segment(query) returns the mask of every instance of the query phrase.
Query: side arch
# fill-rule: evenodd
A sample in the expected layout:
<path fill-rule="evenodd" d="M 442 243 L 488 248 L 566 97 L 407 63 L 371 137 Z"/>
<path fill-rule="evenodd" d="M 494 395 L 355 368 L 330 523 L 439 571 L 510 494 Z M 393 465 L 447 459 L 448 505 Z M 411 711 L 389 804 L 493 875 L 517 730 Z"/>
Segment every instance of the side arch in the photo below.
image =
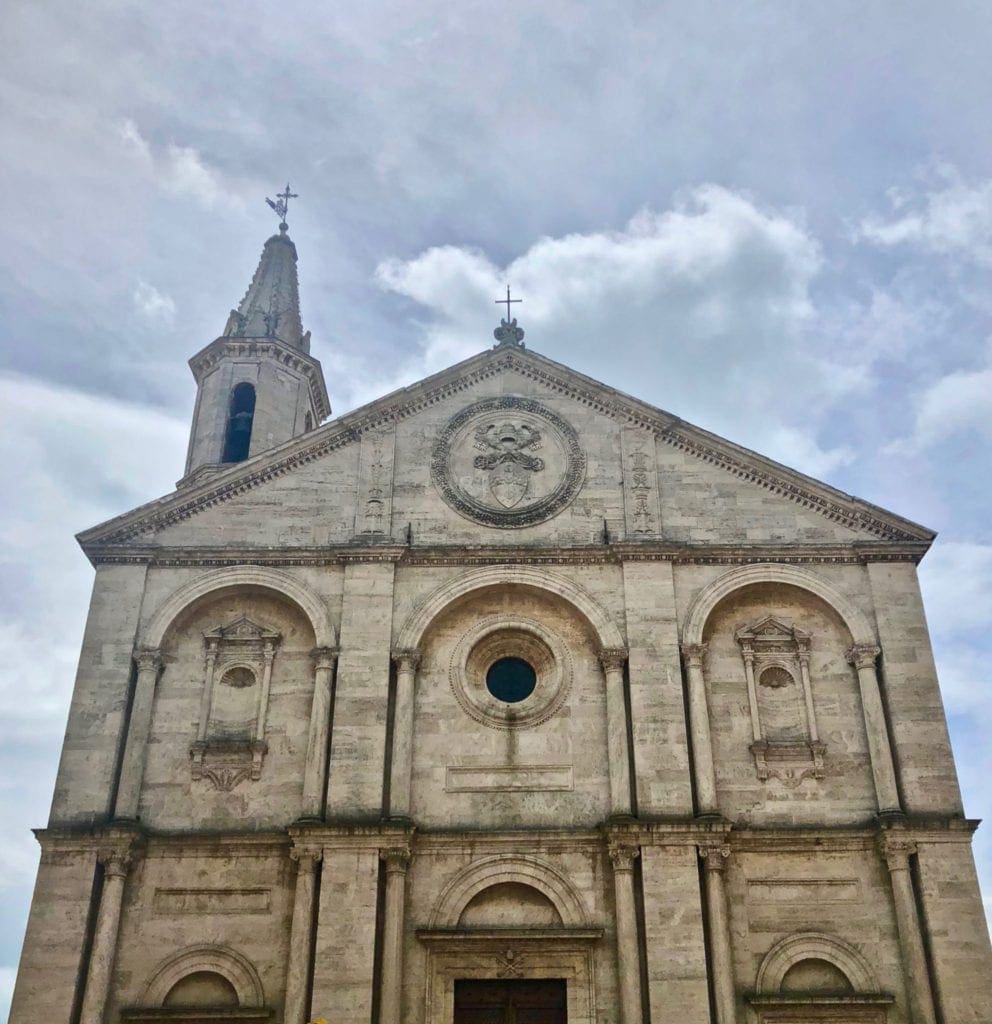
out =
<path fill-rule="evenodd" d="M 260 1008 L 264 1006 L 264 993 L 259 975 L 249 960 L 233 950 L 224 947 L 208 945 L 197 945 L 178 951 L 160 963 L 143 993 L 142 1002 L 146 1007 L 161 1007 L 173 987 L 188 975 L 199 972 L 215 973 L 225 978 L 237 992 L 239 1007 L 250 1008 Z"/>
<path fill-rule="evenodd" d="M 288 573 L 276 569 L 247 565 L 218 569 L 205 573 L 174 591 L 153 616 L 145 628 L 141 645 L 153 649 L 160 646 L 167 630 L 179 614 L 194 601 L 215 591 L 238 586 L 251 586 L 274 591 L 292 600 L 307 616 L 313 629 L 318 647 L 336 647 L 336 635 L 325 604 L 315 592 Z"/>
<path fill-rule="evenodd" d="M 569 602 L 582 613 L 596 633 L 600 646 L 604 648 L 622 648 L 626 644 L 619 628 L 608 613 L 591 594 L 578 584 L 564 576 L 541 569 L 525 566 L 491 566 L 468 571 L 444 583 L 425 598 L 408 617 L 399 633 L 397 645 L 400 650 L 417 648 L 425 631 L 437 615 L 452 602 L 470 592 L 492 586 L 515 584 L 552 593 Z"/>
<path fill-rule="evenodd" d="M 836 937 L 814 932 L 801 932 L 789 936 L 777 943 L 766 955 L 759 968 L 756 981 L 756 989 L 759 994 L 775 994 L 780 992 L 784 976 L 790 968 L 803 960 L 816 959 L 827 961 L 839 969 L 849 980 L 856 993 L 863 995 L 879 993 L 880 989 L 873 971 L 864 956 L 851 945 Z"/>
<path fill-rule="evenodd" d="M 577 928 L 586 925 L 586 917 L 581 900 L 571 884 L 552 866 L 536 858 L 521 856 L 494 856 L 471 864 L 461 872 L 446 886 L 438 900 L 430 920 L 430 927 L 440 929 L 457 927 L 462 912 L 471 899 L 483 890 L 500 883 L 512 882 L 527 885 L 542 893 L 553 903 L 566 927 Z"/>
<path fill-rule="evenodd" d="M 734 568 L 710 583 L 697 595 L 690 606 L 682 632 L 684 645 L 701 644 L 705 625 L 711 613 L 724 598 L 742 587 L 762 583 L 782 583 L 810 592 L 830 605 L 844 621 L 855 644 L 876 644 L 875 632 L 866 616 L 835 588 L 812 572 L 795 566 L 776 563 L 761 563 Z"/>

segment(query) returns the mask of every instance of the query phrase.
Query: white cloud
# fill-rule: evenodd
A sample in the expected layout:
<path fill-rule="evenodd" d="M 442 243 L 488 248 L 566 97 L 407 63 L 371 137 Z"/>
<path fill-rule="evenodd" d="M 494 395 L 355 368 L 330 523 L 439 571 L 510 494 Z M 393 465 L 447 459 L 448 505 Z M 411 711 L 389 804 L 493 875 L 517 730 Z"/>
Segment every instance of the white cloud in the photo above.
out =
<path fill-rule="evenodd" d="M 497 316 L 494 300 L 508 281 L 525 303 L 514 309 L 535 348 L 636 393 L 659 400 L 667 408 L 811 472 L 824 472 L 846 461 L 847 451 L 823 451 L 816 441 L 817 414 L 842 391 L 859 384 L 858 378 L 839 366 L 836 375 L 807 344 L 806 333 L 817 319 L 809 288 L 823 263 L 820 247 L 796 215 L 766 208 L 745 194 L 714 185 L 702 185 L 678 195 L 669 211 L 641 210 L 623 229 L 542 238 L 502 269 L 477 249 L 451 246 L 432 247 L 412 259 L 383 261 L 375 272 L 381 287 L 412 299 L 426 309 L 424 354 L 393 383 L 400 384 L 480 350 Z M 619 375 L 611 352 L 622 342 L 628 378 Z"/>
<path fill-rule="evenodd" d="M 939 541 L 929 553 L 920 565 L 920 576 L 927 604 L 928 616 L 933 633 L 943 635 L 974 635 L 992 629 L 992 544 Z"/>
<path fill-rule="evenodd" d="M 916 401 L 912 436 L 893 442 L 886 451 L 897 454 L 931 448 L 952 437 L 968 434 L 992 441 L 992 365 L 974 370 L 962 370 L 945 375 L 923 391 Z"/>
<path fill-rule="evenodd" d="M 133 299 L 136 310 L 146 319 L 153 322 L 172 323 L 176 310 L 176 304 L 170 295 L 161 292 L 151 284 L 140 279 L 133 293 Z"/>
<path fill-rule="evenodd" d="M 129 118 L 116 125 L 117 133 L 126 147 L 155 179 L 160 187 L 173 194 L 190 197 L 207 209 L 225 206 L 241 209 L 244 204 L 238 185 L 224 176 L 217 168 L 211 166 L 195 148 L 171 143 L 156 149 L 141 133 L 136 123 Z"/>
<path fill-rule="evenodd" d="M 986 266 L 992 266 L 992 178 L 972 184 L 964 181 L 954 167 L 942 164 L 937 170 L 938 177 L 937 188 L 913 193 L 903 189 L 889 191 L 888 196 L 892 209 L 893 217 L 870 216 L 861 223 L 860 234 L 865 240 L 882 247 L 913 246 L 945 256 L 955 256 Z"/>

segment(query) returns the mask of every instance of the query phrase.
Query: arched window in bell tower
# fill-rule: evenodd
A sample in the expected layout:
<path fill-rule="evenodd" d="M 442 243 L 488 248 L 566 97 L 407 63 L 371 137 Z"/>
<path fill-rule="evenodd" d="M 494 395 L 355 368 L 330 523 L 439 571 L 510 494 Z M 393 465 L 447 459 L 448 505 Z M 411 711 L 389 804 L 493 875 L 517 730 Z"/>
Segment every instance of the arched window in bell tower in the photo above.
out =
<path fill-rule="evenodd" d="M 231 394 L 229 413 L 222 462 L 240 462 L 248 458 L 256 397 L 254 385 L 245 382 L 236 385 Z"/>

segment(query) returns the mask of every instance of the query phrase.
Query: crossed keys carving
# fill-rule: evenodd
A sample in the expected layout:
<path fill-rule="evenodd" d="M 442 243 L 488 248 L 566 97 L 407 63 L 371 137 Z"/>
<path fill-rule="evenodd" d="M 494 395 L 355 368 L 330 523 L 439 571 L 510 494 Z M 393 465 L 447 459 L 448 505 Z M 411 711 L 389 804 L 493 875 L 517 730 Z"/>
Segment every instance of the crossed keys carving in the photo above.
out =
<path fill-rule="evenodd" d="M 491 471 L 489 485 L 492 495 L 506 509 L 519 503 L 529 489 L 529 474 L 543 470 L 545 465 L 543 458 L 529 453 L 541 446 L 541 436 L 538 430 L 525 424 L 517 425 L 509 421 L 486 424 L 475 428 L 476 447 L 483 453 L 476 456 L 473 464 L 476 469 Z"/>

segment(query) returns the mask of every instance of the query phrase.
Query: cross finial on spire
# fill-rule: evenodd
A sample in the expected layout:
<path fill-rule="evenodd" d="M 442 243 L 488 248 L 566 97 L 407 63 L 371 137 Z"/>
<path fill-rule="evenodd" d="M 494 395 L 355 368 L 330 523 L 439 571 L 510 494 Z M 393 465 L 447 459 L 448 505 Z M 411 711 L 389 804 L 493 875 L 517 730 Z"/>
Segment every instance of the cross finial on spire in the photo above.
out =
<path fill-rule="evenodd" d="M 298 198 L 298 194 L 292 193 L 288 181 L 287 183 L 284 192 L 276 194 L 276 201 L 266 198 L 266 202 L 280 218 L 280 230 L 284 232 L 289 229 L 286 219 L 288 209 L 288 203 L 290 199 Z"/>
<path fill-rule="evenodd" d="M 524 331 L 518 327 L 516 319 L 511 317 L 511 306 L 515 303 L 520 303 L 524 300 L 511 298 L 510 285 L 507 286 L 505 299 L 495 300 L 495 303 L 501 305 L 505 304 L 507 308 L 507 314 L 505 319 L 501 319 L 501 324 L 494 332 L 494 336 L 500 344 L 508 344 L 522 346 L 522 340 L 524 336 Z"/>
<path fill-rule="evenodd" d="M 506 290 L 506 298 L 504 299 L 495 300 L 495 304 L 505 304 L 507 308 L 507 313 L 506 320 L 508 323 L 511 319 L 511 304 L 516 303 L 520 303 L 524 300 L 510 298 L 511 292 L 510 287 L 508 284 Z"/>

